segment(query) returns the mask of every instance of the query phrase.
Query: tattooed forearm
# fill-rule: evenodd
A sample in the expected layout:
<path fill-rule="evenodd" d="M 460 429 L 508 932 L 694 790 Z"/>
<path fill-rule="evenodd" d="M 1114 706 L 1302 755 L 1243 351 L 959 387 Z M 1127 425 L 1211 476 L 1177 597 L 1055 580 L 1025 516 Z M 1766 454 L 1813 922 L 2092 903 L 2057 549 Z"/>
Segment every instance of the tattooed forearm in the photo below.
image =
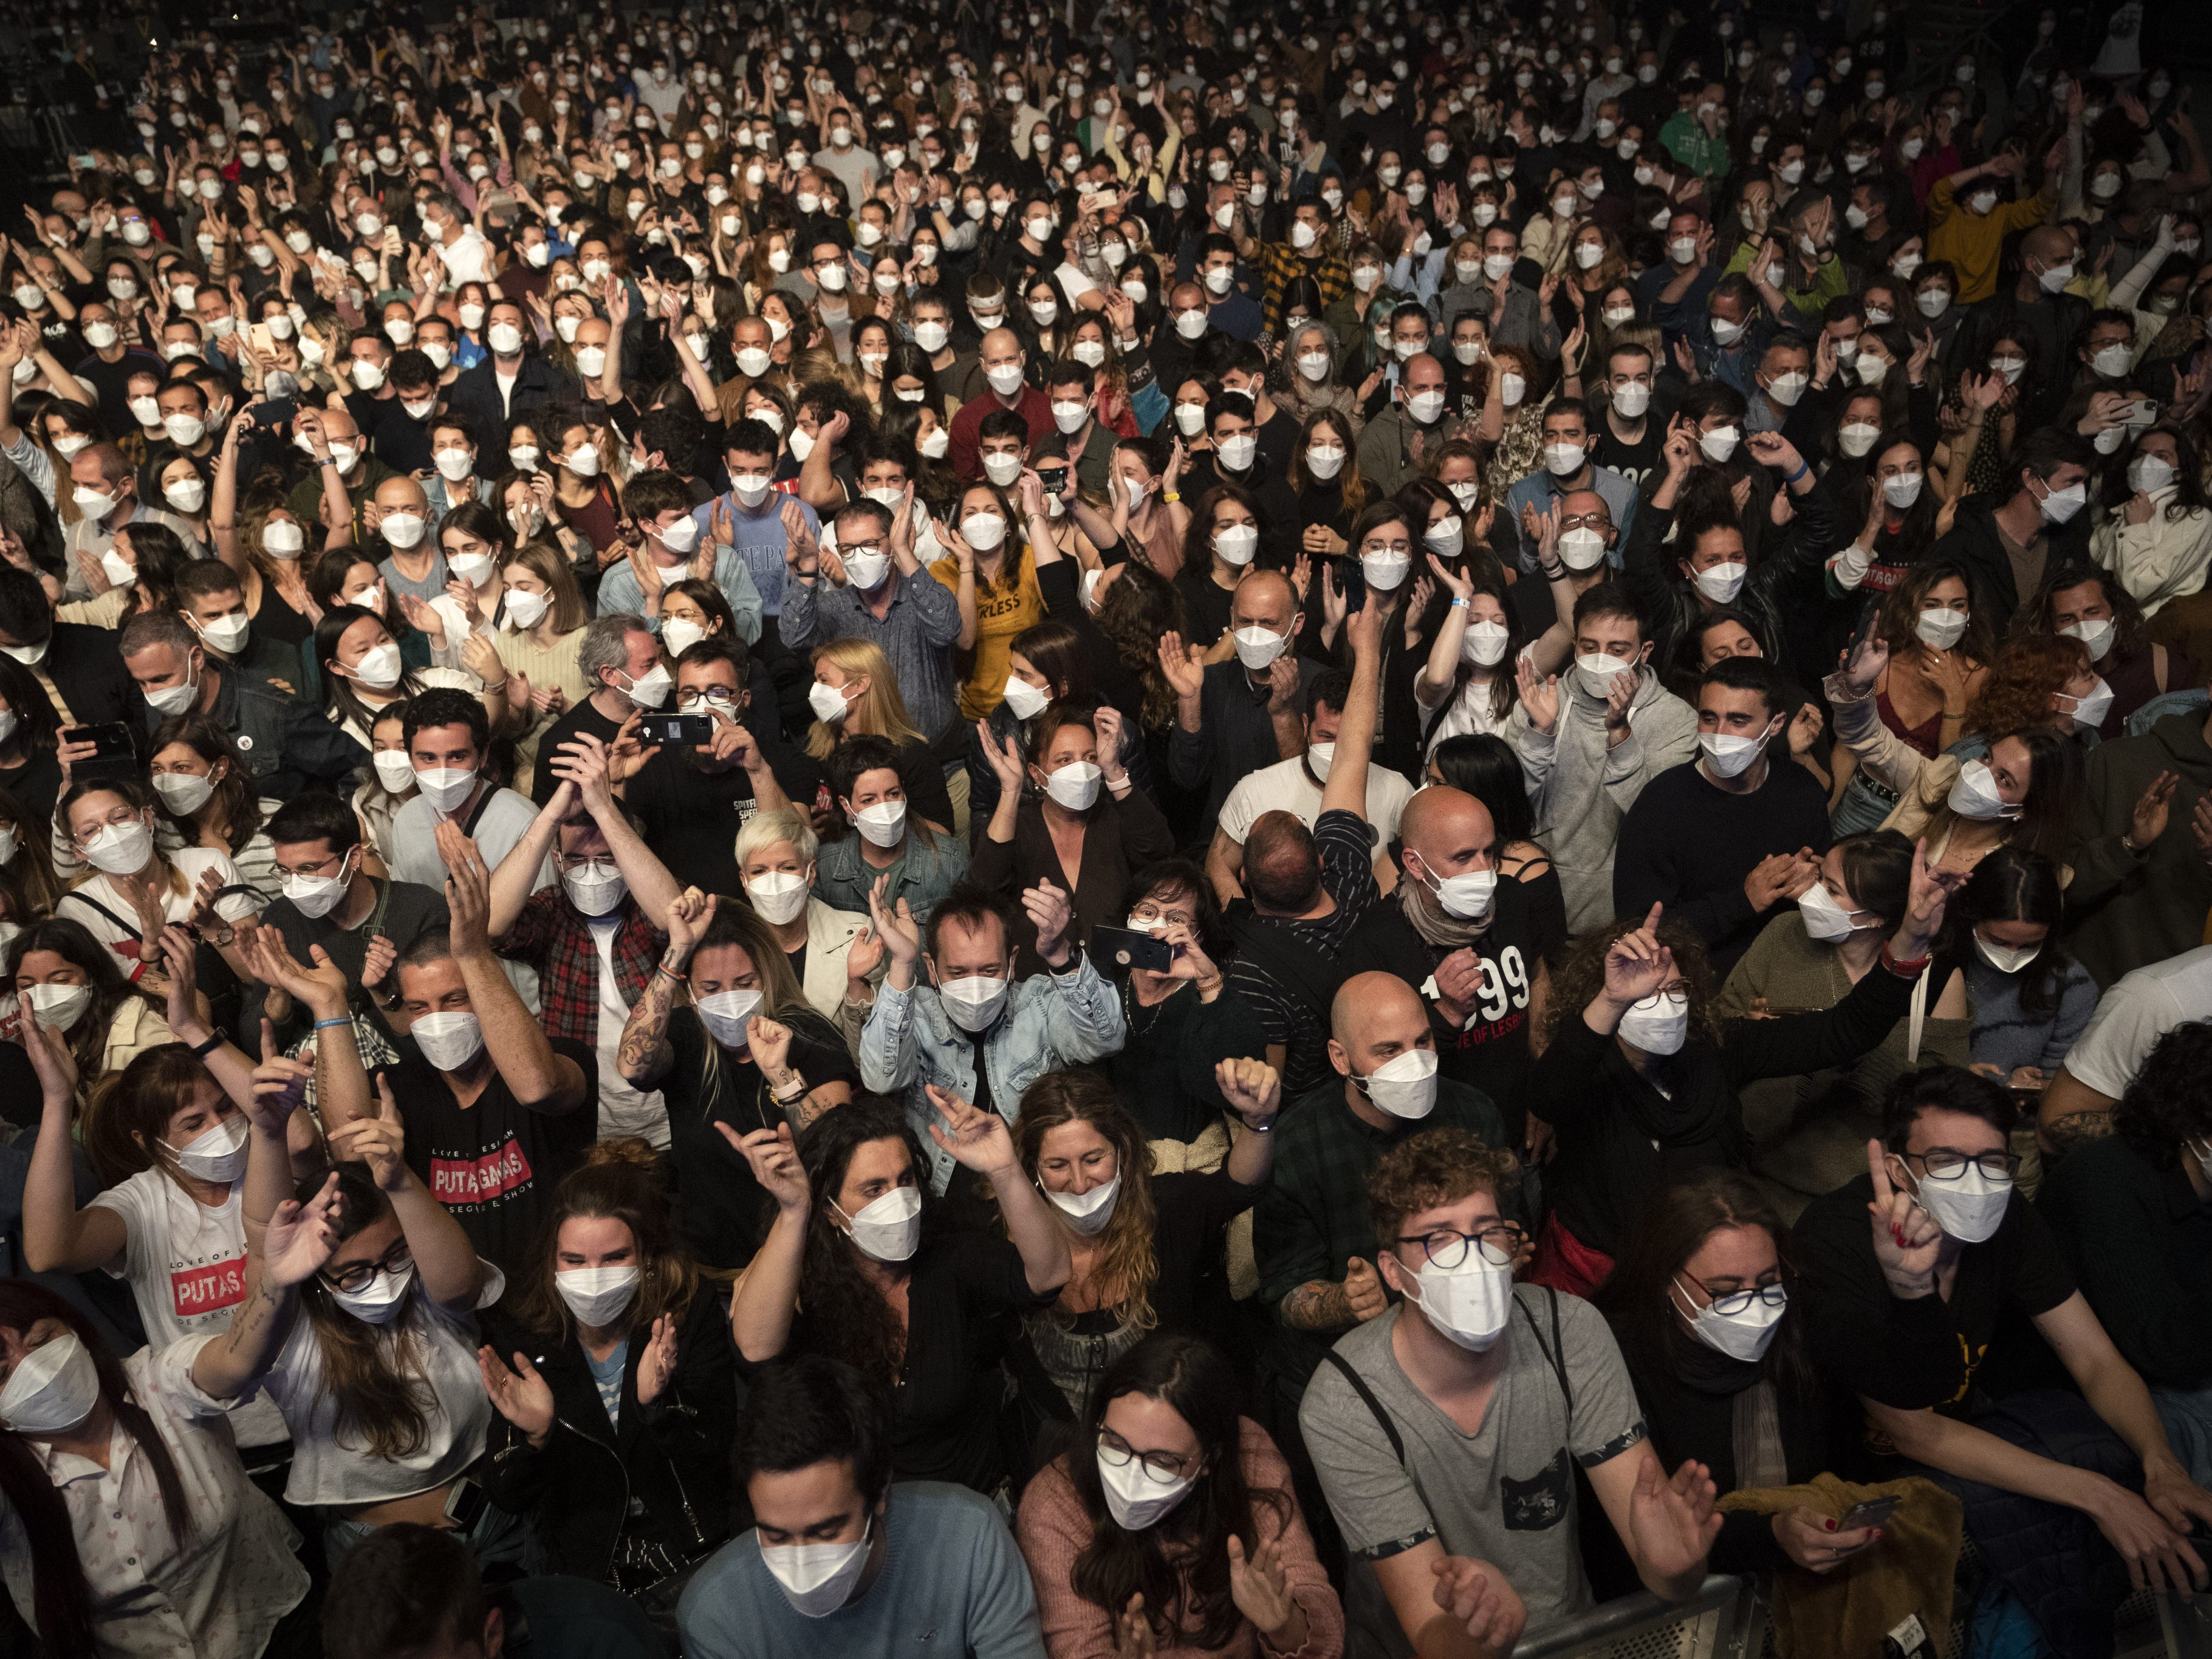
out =
<path fill-rule="evenodd" d="M 258 1347 L 273 1325 L 281 1303 L 281 1294 L 264 1279 L 258 1280 L 252 1296 L 234 1314 L 226 1334 L 225 1352 L 235 1358 L 242 1349 Z"/>
<path fill-rule="evenodd" d="M 1283 1298 L 1279 1310 L 1284 1323 L 1290 1328 L 1330 1334 L 1346 1330 L 1358 1322 L 1343 1285 L 1325 1281 L 1312 1281 L 1295 1288 Z"/>
<path fill-rule="evenodd" d="M 632 1085 L 641 1086 L 662 1075 L 673 1058 L 664 1037 L 680 980 L 658 966 L 633 1008 L 618 1046 L 617 1069 Z"/>

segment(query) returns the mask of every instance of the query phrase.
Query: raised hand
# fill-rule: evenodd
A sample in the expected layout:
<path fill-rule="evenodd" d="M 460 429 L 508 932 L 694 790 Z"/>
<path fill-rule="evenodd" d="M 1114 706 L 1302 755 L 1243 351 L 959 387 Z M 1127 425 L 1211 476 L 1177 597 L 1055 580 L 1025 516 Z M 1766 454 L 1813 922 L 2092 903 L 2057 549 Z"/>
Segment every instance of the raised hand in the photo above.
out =
<path fill-rule="evenodd" d="M 404 1158 L 404 1127 L 387 1073 L 380 1072 L 376 1077 L 377 1106 L 375 1115 L 355 1118 L 329 1132 L 328 1143 L 333 1163 L 366 1162 L 375 1184 L 387 1194 L 403 1188 L 410 1175 Z"/>
<path fill-rule="evenodd" d="M 1915 844 L 1906 913 L 1893 939 L 1892 950 L 1899 961 L 1919 961 L 1942 923 L 1950 888 L 1961 883 L 1963 877 L 1938 871 L 1929 864 L 1924 836 Z"/>
<path fill-rule="evenodd" d="M 678 1353 L 677 1324 L 674 1316 L 664 1313 L 654 1320 L 649 1341 L 641 1353 L 636 1377 L 637 1397 L 641 1405 L 648 1405 L 660 1395 L 674 1379 Z"/>
<path fill-rule="evenodd" d="M 714 1126 L 726 1141 L 744 1158 L 757 1182 L 786 1213 L 804 1214 L 811 1204 L 811 1193 L 805 1170 L 799 1158 L 789 1123 L 740 1135 L 732 1127 L 718 1120 Z"/>
<path fill-rule="evenodd" d="M 496 1410 L 538 1445 L 549 1435 L 556 1417 L 553 1392 L 526 1355 L 518 1350 L 513 1356 L 514 1370 L 510 1370 L 489 1345 L 478 1349 L 480 1373 L 486 1395 Z"/>
<path fill-rule="evenodd" d="M 751 1056 L 763 1074 L 773 1081 L 788 1070 L 788 1057 L 793 1034 L 788 1026 L 762 1015 L 757 1015 L 747 1024 L 747 1045 Z"/>
<path fill-rule="evenodd" d="M 1155 1659 L 1157 1651 L 1156 1643 L 1143 1594 L 1139 1591 L 1134 1593 L 1115 1621 L 1115 1659 Z"/>
<path fill-rule="evenodd" d="M 1206 665 L 1202 650 L 1194 644 L 1187 646 L 1179 632 L 1170 630 L 1161 636 L 1158 651 L 1163 674 L 1179 698 L 1198 697 L 1201 694 Z"/>
<path fill-rule="evenodd" d="M 1215 1072 L 1216 1085 L 1231 1109 L 1249 1124 L 1255 1120 L 1263 1122 L 1273 1119 L 1281 1106 L 1281 1076 L 1264 1060 L 1234 1056 L 1218 1062 Z"/>
<path fill-rule="evenodd" d="M 941 1131 L 934 1121 L 927 1126 L 933 1141 L 964 1168 L 988 1176 L 1013 1167 L 1016 1158 L 1012 1135 L 1005 1121 L 997 1112 L 982 1110 L 949 1091 L 931 1084 L 926 1086 L 927 1097 L 947 1128 Z"/>
<path fill-rule="evenodd" d="M 361 980 L 362 988 L 372 993 L 386 980 L 396 963 L 397 948 L 388 936 L 380 933 L 371 939 L 364 952 L 364 963 Z M 263 929 L 264 933 L 274 933 L 274 929 Z"/>
<path fill-rule="evenodd" d="M 688 888 L 670 903 L 663 919 L 669 942 L 666 956 L 676 963 L 686 963 L 712 919 L 718 902 L 718 896 L 703 895 L 697 888 Z"/>
<path fill-rule="evenodd" d="M 29 1010 L 27 997 L 21 1039 L 40 1083 L 44 1101 L 64 1104 L 72 1102 L 79 1079 L 78 1066 L 65 1035 L 58 1027 L 41 1025 Z"/>
<path fill-rule="evenodd" d="M 1059 960 L 1073 917 L 1069 895 L 1048 878 L 1041 879 L 1036 886 L 1024 890 L 1021 895 L 1022 905 L 1036 929 L 1036 951 L 1049 968 Z"/>
<path fill-rule="evenodd" d="M 1504 1575 L 1487 1563 L 1463 1557 L 1441 1557 L 1431 1564 L 1437 1580 L 1432 1594 L 1436 1602 L 1484 1651 L 1510 1652 L 1526 1627 L 1527 1608 Z"/>
<path fill-rule="evenodd" d="M 921 927 L 913 915 L 908 901 L 901 897 L 895 908 L 886 902 L 888 876 L 878 878 L 869 896 L 871 915 L 874 931 L 893 963 L 910 969 L 921 953 Z"/>
<path fill-rule="evenodd" d="M 1889 656 L 1888 648 L 1877 630 L 1871 630 L 1852 647 L 1844 671 L 1844 679 L 1856 696 L 1863 696 L 1871 690 L 1887 665 Z"/>
<path fill-rule="evenodd" d="M 2132 810 L 2130 837 L 2137 851 L 2149 848 L 2164 835 L 2168 822 L 2172 799 L 2179 781 L 2178 775 L 2162 769 L 2144 790 Z"/>
<path fill-rule="evenodd" d="M 1875 1254 L 1893 1296 L 1909 1300 L 1932 1293 L 1936 1286 L 1936 1273 L 1943 1234 L 1930 1214 L 1891 1182 L 1882 1142 L 1870 1139 L 1866 1147 L 1874 1194 L 1869 1205 Z"/>
<path fill-rule="evenodd" d="M 287 1200 L 280 1203 L 269 1221 L 262 1243 L 263 1267 L 270 1284 L 283 1288 L 302 1283 L 328 1262 L 338 1243 L 337 1206 L 337 1174 L 331 1172 L 318 1192 L 305 1202 Z"/>
<path fill-rule="evenodd" d="M 489 951 L 488 934 L 489 872 L 474 842 L 462 833 L 458 823 L 441 817 L 434 825 L 434 837 L 449 873 L 445 885 L 450 915 L 450 936 L 456 956 L 481 955 Z"/>
<path fill-rule="evenodd" d="M 1018 794 L 1024 788 L 1025 768 L 1018 738 L 1012 732 L 1002 741 L 991 732 L 988 720 L 978 720 L 977 724 L 978 735 L 987 762 L 1000 786 L 1003 794 Z"/>
<path fill-rule="evenodd" d="M 1607 951 L 1605 962 L 1605 999 L 1620 1012 L 1659 992 L 1672 978 L 1674 969 L 1670 949 L 1659 941 L 1656 932 L 1664 908 L 1656 902 L 1643 925 L 1616 939 Z"/>
<path fill-rule="evenodd" d="M 1240 1538 L 1232 1532 L 1228 1538 L 1231 1593 L 1237 1608 L 1256 1630 L 1270 1637 L 1304 1630 L 1304 1616 L 1289 1589 L 1276 1539 L 1262 1539 L 1249 1560 Z M 1271 1639 L 1268 1645 L 1278 1651 L 1292 1651 L 1304 1644 L 1302 1638 L 1290 1641 Z"/>
<path fill-rule="evenodd" d="M 1535 732 L 1548 736 L 1554 731 L 1559 711 L 1559 694 L 1557 676 L 1540 674 L 1526 653 L 1516 659 L 1515 672 L 1520 699 Z"/>
<path fill-rule="evenodd" d="M 1671 1478 L 1666 1475 L 1655 1453 L 1647 1457 L 1630 1502 L 1630 1531 L 1640 1565 L 1667 1578 L 1679 1577 L 1702 1565 L 1723 1523 L 1715 1510 L 1717 1487 L 1705 1464 L 1686 1460 Z"/>
<path fill-rule="evenodd" d="M 1389 1306 L 1386 1292 L 1376 1267 L 1364 1257 L 1355 1256 L 1348 1258 L 1343 1287 L 1346 1303 L 1357 1321 L 1363 1323 L 1381 1315 Z"/>
<path fill-rule="evenodd" d="M 314 1075 L 313 1064 L 277 1053 L 271 1022 L 263 1019 L 263 1061 L 252 1073 L 252 1102 L 244 1109 L 254 1128 L 264 1134 L 281 1139 L 293 1114 L 300 1108 Z"/>

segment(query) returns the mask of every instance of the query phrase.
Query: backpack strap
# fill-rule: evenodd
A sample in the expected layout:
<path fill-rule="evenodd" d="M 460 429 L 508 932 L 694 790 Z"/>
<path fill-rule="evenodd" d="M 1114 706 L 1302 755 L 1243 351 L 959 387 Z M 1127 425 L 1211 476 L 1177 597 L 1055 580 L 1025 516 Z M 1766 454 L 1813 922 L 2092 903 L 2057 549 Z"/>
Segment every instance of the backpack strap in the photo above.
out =
<path fill-rule="evenodd" d="M 1340 1353 L 1332 1348 L 1322 1354 L 1323 1360 L 1335 1368 L 1367 1407 L 1383 1431 L 1399 1463 L 1402 1466 L 1406 1463 L 1406 1453 L 1402 1437 L 1388 1412 L 1369 1385 Z"/>
<path fill-rule="evenodd" d="M 1564 1346 L 1559 1306 L 1559 1292 L 1547 1285 L 1545 1291 L 1549 1302 L 1552 1342 L 1547 1345 L 1533 1316 L 1519 1295 L 1514 1295 L 1515 1305 L 1528 1321 L 1532 1336 L 1554 1370 L 1571 1416 L 1574 1407 L 1573 1392 L 1564 1361 Z"/>

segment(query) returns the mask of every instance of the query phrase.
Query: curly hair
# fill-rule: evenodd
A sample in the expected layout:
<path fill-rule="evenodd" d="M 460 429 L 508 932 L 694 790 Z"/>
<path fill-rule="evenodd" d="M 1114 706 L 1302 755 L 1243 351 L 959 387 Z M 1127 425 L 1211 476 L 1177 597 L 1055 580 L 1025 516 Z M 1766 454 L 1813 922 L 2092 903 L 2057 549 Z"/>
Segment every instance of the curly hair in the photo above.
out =
<path fill-rule="evenodd" d="M 1503 1201 L 1518 1190 L 1522 1172 L 1519 1160 L 1510 1151 L 1492 1148 L 1467 1130 L 1440 1127 L 1419 1132 L 1389 1149 L 1377 1162 L 1365 1183 L 1370 1212 L 1379 1249 L 1388 1249 L 1404 1218 L 1485 1189 Z"/>
<path fill-rule="evenodd" d="M 1606 955 L 1615 940 L 1643 926 L 1641 919 L 1623 917 L 1578 944 L 1554 979 L 1535 1039 L 1539 1049 L 1548 1045 L 1565 1019 L 1577 1018 L 1604 988 Z M 1721 1040 L 1722 1022 L 1713 1011 L 1719 988 L 1700 939 L 1673 919 L 1663 919 L 1656 933 L 1660 943 L 1672 951 L 1675 969 L 1687 991 L 1692 1029 L 1717 1047 Z"/>
<path fill-rule="evenodd" d="M 2172 1169 L 2178 1164 L 2184 1144 L 2192 1140 L 2212 1140 L 2212 1023 L 2194 1020 L 2174 1027 L 2161 1037 L 2134 1075 L 2112 1113 L 2112 1129 L 2160 1169 Z"/>
<path fill-rule="evenodd" d="M 815 1195 L 805 1245 L 800 1294 L 804 1351 L 844 1359 L 878 1386 L 892 1386 L 899 1377 L 908 1341 L 902 1322 L 859 1263 L 859 1249 L 834 1219 L 833 1203 L 858 1149 L 871 1141 L 896 1139 L 905 1146 L 923 1200 L 921 1250 L 930 1248 L 933 1218 L 927 1158 L 900 1102 L 882 1096 L 864 1096 L 818 1118 L 800 1135 L 798 1149 L 811 1193 Z"/>
<path fill-rule="evenodd" d="M 2012 639 L 1997 652 L 1981 685 L 1967 708 L 1962 730 L 1984 734 L 2051 726 L 2056 711 L 2053 701 L 2067 683 L 2092 670 L 2086 644 L 2071 635 L 2039 634 Z"/>

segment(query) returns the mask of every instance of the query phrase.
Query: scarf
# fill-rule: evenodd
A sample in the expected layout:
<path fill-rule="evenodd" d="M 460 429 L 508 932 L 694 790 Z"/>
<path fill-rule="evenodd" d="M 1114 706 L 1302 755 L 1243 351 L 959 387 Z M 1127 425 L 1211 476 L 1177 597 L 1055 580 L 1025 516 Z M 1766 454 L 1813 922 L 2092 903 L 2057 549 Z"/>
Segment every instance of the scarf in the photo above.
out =
<path fill-rule="evenodd" d="M 1449 951 L 1470 945 L 1487 933 L 1491 922 L 1491 912 L 1478 920 L 1466 921 L 1452 915 L 1444 909 L 1425 882 L 1402 871 L 1398 890 L 1407 918 L 1425 943 Z"/>

